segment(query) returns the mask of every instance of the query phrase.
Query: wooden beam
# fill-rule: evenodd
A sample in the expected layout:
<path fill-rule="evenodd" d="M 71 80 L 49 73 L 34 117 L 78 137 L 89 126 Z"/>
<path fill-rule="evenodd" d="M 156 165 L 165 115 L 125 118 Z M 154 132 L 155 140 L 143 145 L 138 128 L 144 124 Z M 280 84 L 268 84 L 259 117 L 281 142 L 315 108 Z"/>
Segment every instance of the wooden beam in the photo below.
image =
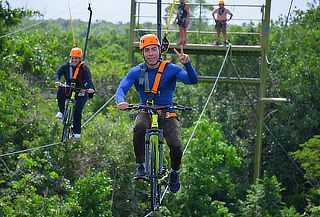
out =
<path fill-rule="evenodd" d="M 285 98 L 261 98 L 258 100 L 262 101 L 267 102 L 285 102 L 289 101 Z"/>

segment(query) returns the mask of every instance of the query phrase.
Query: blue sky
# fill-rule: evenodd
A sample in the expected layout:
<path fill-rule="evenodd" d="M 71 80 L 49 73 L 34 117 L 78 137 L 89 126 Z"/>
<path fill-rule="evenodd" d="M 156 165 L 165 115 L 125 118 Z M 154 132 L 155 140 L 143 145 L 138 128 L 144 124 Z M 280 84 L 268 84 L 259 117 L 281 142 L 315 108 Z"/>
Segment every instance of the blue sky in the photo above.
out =
<path fill-rule="evenodd" d="M 89 14 L 87 8 L 89 2 L 91 3 L 93 12 L 93 21 L 98 20 L 104 20 L 116 23 L 120 22 L 127 23 L 130 19 L 130 8 L 131 0 L 53 0 L 7 0 L 13 8 L 22 7 L 35 10 L 39 10 L 44 16 L 45 19 L 56 19 L 60 18 L 69 19 L 69 11 L 68 2 L 70 3 L 72 18 L 87 21 Z M 243 21 L 237 21 L 237 19 L 249 18 L 251 19 L 259 17 L 260 15 L 259 9 L 248 9 L 236 7 L 228 7 L 234 14 L 234 19 L 233 23 L 238 24 Z M 280 14 L 287 15 L 291 0 L 272 0 L 271 19 L 277 19 Z M 225 3 L 230 5 L 249 4 L 260 5 L 264 4 L 265 0 L 226 0 Z M 292 9 L 297 8 L 304 10 L 308 9 L 306 4 L 312 0 L 294 0 Z M 156 14 L 156 10 L 155 7 L 149 6 L 144 9 L 144 13 L 149 15 Z M 171 3 L 173 0 L 162 0 L 163 3 Z M 207 3 L 217 3 L 219 0 L 213 1 L 207 0 Z M 146 19 L 152 21 L 151 17 Z M 147 0 L 150 1 L 156 2 L 156 0 Z M 179 3 L 179 0 L 175 1 Z"/>

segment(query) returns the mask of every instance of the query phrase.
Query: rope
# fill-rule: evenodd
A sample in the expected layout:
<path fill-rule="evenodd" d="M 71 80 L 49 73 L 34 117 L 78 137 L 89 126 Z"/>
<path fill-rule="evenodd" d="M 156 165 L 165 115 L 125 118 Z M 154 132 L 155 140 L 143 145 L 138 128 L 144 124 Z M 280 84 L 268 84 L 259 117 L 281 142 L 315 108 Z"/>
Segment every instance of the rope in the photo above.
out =
<path fill-rule="evenodd" d="M 291 9 L 293 2 L 293 0 L 291 0 L 291 1 L 288 12 L 286 19 L 285 25 L 281 35 L 279 43 L 274 55 L 271 61 L 269 61 L 267 56 L 265 53 L 265 56 L 267 64 L 271 65 L 271 63 L 272 65 L 278 53 L 278 51 L 283 42 L 283 37 L 288 23 L 289 17 L 291 13 Z"/>
<path fill-rule="evenodd" d="M 74 47 L 76 47 L 76 43 L 75 39 L 74 28 L 72 20 L 72 15 L 70 5 L 70 1 L 68 0 L 69 11 L 70 19 L 70 24 L 72 32 L 73 39 L 73 43 Z"/>
<path fill-rule="evenodd" d="M 175 0 L 173 0 L 170 10 L 170 12 L 169 17 L 167 22 L 165 35 L 168 35 L 169 29 L 171 24 L 171 20 L 175 4 Z"/>
<path fill-rule="evenodd" d="M 8 156 L 12 155 L 26 152 L 35 150 L 48 147 L 60 144 L 62 144 L 62 142 L 56 142 L 58 143 L 54 143 L 46 145 L 41 146 L 28 149 L 17 151 L 9 153 L 3 154 L 0 155 L 0 157 Z"/>
<path fill-rule="evenodd" d="M 105 106 L 109 104 L 111 100 L 115 97 L 115 94 L 103 105 L 89 118 L 81 127 L 82 128 L 90 121 L 102 110 Z"/>

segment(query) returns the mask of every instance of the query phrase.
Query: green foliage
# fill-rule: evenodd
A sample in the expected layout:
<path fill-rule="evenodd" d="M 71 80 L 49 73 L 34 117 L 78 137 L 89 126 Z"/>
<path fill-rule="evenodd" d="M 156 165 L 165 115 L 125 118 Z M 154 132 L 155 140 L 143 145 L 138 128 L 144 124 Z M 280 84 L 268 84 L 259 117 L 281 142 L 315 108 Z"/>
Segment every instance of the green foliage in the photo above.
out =
<path fill-rule="evenodd" d="M 269 177 L 266 173 L 262 179 L 257 181 L 255 185 L 252 185 L 251 189 L 248 192 L 247 196 L 246 201 L 242 202 L 241 216 L 252 216 L 253 213 L 255 217 L 256 216 L 270 217 L 291 216 L 299 216 L 293 208 L 287 209 L 281 199 L 281 191 L 283 191 L 280 185 L 275 176 Z"/>
<path fill-rule="evenodd" d="M 320 163 L 320 135 L 316 135 L 305 143 L 300 145 L 301 149 L 291 153 L 293 157 L 301 163 L 301 167 L 305 170 L 305 172 L 304 176 L 308 182 L 310 182 L 312 187 L 309 193 L 308 199 L 310 203 L 316 206 L 319 206 L 320 192 L 320 185 L 319 181 L 320 177 L 319 167 Z"/>
<path fill-rule="evenodd" d="M 73 211 L 70 215 L 75 216 L 97 217 L 101 217 L 112 216 L 112 213 L 110 209 L 111 203 L 110 198 L 112 189 L 111 182 L 110 178 L 106 177 L 105 173 L 101 172 L 96 174 L 92 173 L 89 169 L 87 176 L 83 178 L 78 179 L 75 183 L 74 190 L 71 191 L 71 197 L 67 199 L 73 202 L 76 201 L 79 205 L 79 209 Z"/>
<path fill-rule="evenodd" d="M 233 146 L 227 144 L 224 140 L 220 131 L 220 127 L 217 123 L 213 123 L 206 119 L 197 126 L 199 126 L 196 132 L 197 140 L 193 140 L 188 149 L 184 158 L 183 163 L 184 167 L 182 171 L 181 180 L 183 188 L 181 190 L 177 195 L 177 198 L 174 207 L 176 207 L 175 211 L 181 215 L 179 216 L 212 216 L 213 212 L 217 214 L 213 216 L 232 216 L 225 205 L 236 199 L 236 184 L 233 182 L 234 178 L 231 171 L 240 166 L 240 159 L 237 155 L 236 150 Z"/>

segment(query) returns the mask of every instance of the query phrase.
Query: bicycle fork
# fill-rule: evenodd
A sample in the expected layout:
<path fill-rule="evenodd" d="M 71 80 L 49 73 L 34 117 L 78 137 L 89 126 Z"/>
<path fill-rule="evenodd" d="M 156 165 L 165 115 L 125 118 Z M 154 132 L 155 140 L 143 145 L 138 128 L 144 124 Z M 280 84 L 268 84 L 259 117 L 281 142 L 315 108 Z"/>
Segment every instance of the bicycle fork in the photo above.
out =
<path fill-rule="evenodd" d="M 154 161 L 155 159 L 154 166 L 155 164 L 154 172 L 157 174 L 162 174 L 163 170 L 163 143 L 164 145 L 163 130 L 161 129 L 147 129 L 146 133 L 145 156 L 145 163 L 146 161 L 145 167 L 148 174 L 151 174 L 151 169 L 153 169 L 154 168 L 150 168 L 150 155 L 154 154 L 155 156 Z M 150 146 L 151 143 L 151 148 Z"/>

